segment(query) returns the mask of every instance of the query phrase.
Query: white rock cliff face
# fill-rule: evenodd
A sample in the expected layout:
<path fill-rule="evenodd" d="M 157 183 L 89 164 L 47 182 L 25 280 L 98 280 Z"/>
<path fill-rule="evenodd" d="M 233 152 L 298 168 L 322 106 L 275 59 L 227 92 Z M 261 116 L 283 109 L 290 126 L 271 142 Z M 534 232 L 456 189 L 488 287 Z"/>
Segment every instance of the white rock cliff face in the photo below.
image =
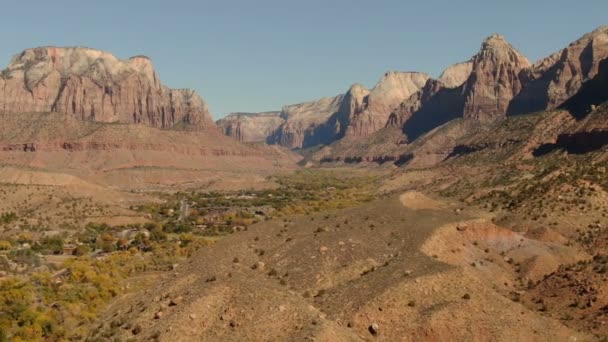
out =
<path fill-rule="evenodd" d="M 242 142 L 266 142 L 269 137 L 284 123 L 284 119 L 280 117 L 280 112 L 263 112 L 261 113 L 233 113 L 216 122 L 219 129 L 227 135 L 233 137 Z"/>
<path fill-rule="evenodd" d="M 291 148 L 300 148 L 329 143 L 335 139 L 336 131 L 340 129 L 336 127 L 331 118 L 339 109 L 343 99 L 343 95 L 337 95 L 339 96 L 323 98 L 318 100 L 293 105 L 285 106 L 281 112 L 280 116 L 284 121 L 276 131 L 268 139 L 269 143 L 274 143 Z"/>
<path fill-rule="evenodd" d="M 473 60 L 461 63 L 455 64 L 445 69 L 438 79 L 445 87 L 451 88 L 455 88 L 461 86 L 469 77 L 472 71 L 473 67 Z"/>
<path fill-rule="evenodd" d="M 203 129 L 215 126 L 205 103 L 194 91 L 169 89 L 161 84 L 150 60 L 143 56 L 137 56 L 127 60 L 120 60 L 109 53 L 93 49 L 77 47 L 64 48 L 58 47 L 42 47 L 26 50 L 14 57 L 8 67 L 0 74 L 0 111 L 7 113 L 48 112 L 59 112 L 72 115 L 80 119 L 104 122 L 140 123 L 160 128 L 181 127 L 195 129 Z"/>
<path fill-rule="evenodd" d="M 426 83 L 430 76 L 423 73 L 411 72 L 387 72 L 371 91 L 363 100 L 362 106 L 349 112 L 349 122 L 346 131 L 346 135 L 353 136 L 366 136 L 375 132 L 384 127 L 392 111 L 402 102 L 421 89 Z"/>

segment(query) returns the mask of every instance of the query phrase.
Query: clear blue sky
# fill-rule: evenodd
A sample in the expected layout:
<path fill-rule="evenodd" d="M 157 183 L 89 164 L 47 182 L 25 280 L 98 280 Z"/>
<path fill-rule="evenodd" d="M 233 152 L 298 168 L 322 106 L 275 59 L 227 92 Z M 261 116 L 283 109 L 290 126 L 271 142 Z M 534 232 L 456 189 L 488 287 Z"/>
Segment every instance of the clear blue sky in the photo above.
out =
<path fill-rule="evenodd" d="M 243 0 L 201 1 L 189 0 L 104 0 L 96 1 L 74 0 L 3 0 L 0 24 L 0 64 L 4 67 L 13 55 L 29 47 L 48 45 L 67 46 L 87 46 L 109 51 L 122 58 L 143 54 L 151 57 L 163 82 L 171 87 L 194 88 L 206 99 L 216 119 L 234 111 L 260 111 L 278 109 L 282 106 L 345 92 L 352 83 L 359 82 L 371 88 L 386 70 L 423 71 L 436 76 L 448 65 L 467 59 L 477 51 L 483 38 L 494 32 L 503 33 L 511 43 L 533 61 L 561 48 L 595 27 L 608 23 L 608 0 L 546 0 L 475 1 L 435 0 L 416 1 L 396 0 Z"/>

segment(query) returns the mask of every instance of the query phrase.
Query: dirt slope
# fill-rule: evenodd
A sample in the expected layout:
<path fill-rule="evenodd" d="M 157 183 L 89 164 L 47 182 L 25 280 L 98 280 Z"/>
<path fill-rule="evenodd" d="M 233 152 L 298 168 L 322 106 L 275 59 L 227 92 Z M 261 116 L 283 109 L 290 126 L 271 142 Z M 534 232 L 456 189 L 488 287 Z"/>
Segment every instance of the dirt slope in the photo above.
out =
<path fill-rule="evenodd" d="M 88 339 L 93 340 L 125 339 L 144 340 L 155 337 L 162 341 L 222 340 L 290 341 L 299 340 L 342 341 L 376 340 L 389 341 L 446 340 L 497 341 L 531 340 L 550 341 L 584 340 L 585 336 L 569 330 L 556 321 L 540 316 L 510 299 L 468 265 L 447 258 L 444 252 L 460 247 L 472 254 L 477 249 L 466 236 L 459 239 L 435 237 L 449 225 L 453 228 L 463 221 L 470 221 L 475 213 L 462 213 L 452 204 L 433 205 L 434 209 L 421 209 L 434 201 L 412 193 L 401 196 L 391 196 L 359 207 L 333 212 L 260 223 L 202 250 L 148 291 L 120 301 L 104 317 Z M 500 275 L 510 279 L 509 273 L 488 261 L 489 275 Z M 496 235 L 496 230 L 487 230 L 489 241 Z M 506 236 L 512 245 L 517 236 Z M 542 242 L 533 242 L 543 250 Z"/>

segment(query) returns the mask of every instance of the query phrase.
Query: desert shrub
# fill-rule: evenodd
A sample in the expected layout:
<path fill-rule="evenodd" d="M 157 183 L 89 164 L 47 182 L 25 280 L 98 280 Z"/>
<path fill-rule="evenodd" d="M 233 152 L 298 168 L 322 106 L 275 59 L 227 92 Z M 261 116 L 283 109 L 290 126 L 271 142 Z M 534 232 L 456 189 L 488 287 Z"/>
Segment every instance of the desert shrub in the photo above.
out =
<path fill-rule="evenodd" d="M 74 251 L 74 255 L 79 256 L 83 256 L 87 255 L 91 252 L 91 248 L 89 246 L 82 244 L 83 245 L 78 245 Z"/>
<path fill-rule="evenodd" d="M 33 238 L 31 233 L 29 232 L 21 232 L 17 238 L 17 242 L 21 244 L 27 243 L 31 243 L 33 242 Z"/>
<path fill-rule="evenodd" d="M 12 248 L 12 244 L 8 241 L 4 240 L 0 240 L 0 250 L 10 250 Z"/>
<path fill-rule="evenodd" d="M 37 254 L 33 250 L 29 249 L 20 249 L 9 252 L 8 257 L 13 261 L 17 263 L 26 265 L 31 266 L 39 266 L 41 261 Z"/>
<path fill-rule="evenodd" d="M 9 213 L 4 213 L 0 215 L 0 223 L 5 224 L 7 224 L 17 220 L 18 218 L 18 216 L 13 212 L 7 212 Z"/>
<path fill-rule="evenodd" d="M 178 222 L 176 223 L 172 223 L 164 225 L 164 231 L 168 233 L 178 233 L 176 234 L 183 233 L 188 233 L 192 231 L 193 230 L 192 226 L 184 223 Z"/>
<path fill-rule="evenodd" d="M 43 239 L 42 239 L 36 243 L 32 246 L 32 250 L 39 253 L 44 254 L 58 254 L 62 253 L 63 249 L 64 243 L 63 239 L 56 237 L 48 237 Z"/>

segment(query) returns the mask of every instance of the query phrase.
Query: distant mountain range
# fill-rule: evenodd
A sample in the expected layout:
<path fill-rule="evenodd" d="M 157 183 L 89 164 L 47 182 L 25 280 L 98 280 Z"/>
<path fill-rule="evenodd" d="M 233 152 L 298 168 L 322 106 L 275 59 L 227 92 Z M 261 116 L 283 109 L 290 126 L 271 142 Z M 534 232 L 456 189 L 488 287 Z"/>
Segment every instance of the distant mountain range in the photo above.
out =
<path fill-rule="evenodd" d="M 355 84 L 343 95 L 285 107 L 281 112 L 247 116 L 231 115 L 216 122 L 219 128 L 227 135 L 236 137 L 241 141 L 265 141 L 270 144 L 277 144 L 294 149 L 307 148 L 318 145 L 330 145 L 342 140 L 358 143 L 387 127 L 399 128 L 405 136 L 399 138 L 401 143 L 409 142 L 454 119 L 461 118 L 484 124 L 490 124 L 509 116 L 554 109 L 576 94 L 585 82 L 594 78 L 598 73 L 600 62 L 608 57 L 608 27 L 602 26 L 573 42 L 563 49 L 533 64 L 500 35 L 494 34 L 484 40 L 478 53 L 468 61 L 448 67 L 437 80 L 423 73 L 409 72 L 387 72 L 370 91 L 360 84 Z M 260 132 L 261 126 L 267 137 L 249 132 Z"/>

